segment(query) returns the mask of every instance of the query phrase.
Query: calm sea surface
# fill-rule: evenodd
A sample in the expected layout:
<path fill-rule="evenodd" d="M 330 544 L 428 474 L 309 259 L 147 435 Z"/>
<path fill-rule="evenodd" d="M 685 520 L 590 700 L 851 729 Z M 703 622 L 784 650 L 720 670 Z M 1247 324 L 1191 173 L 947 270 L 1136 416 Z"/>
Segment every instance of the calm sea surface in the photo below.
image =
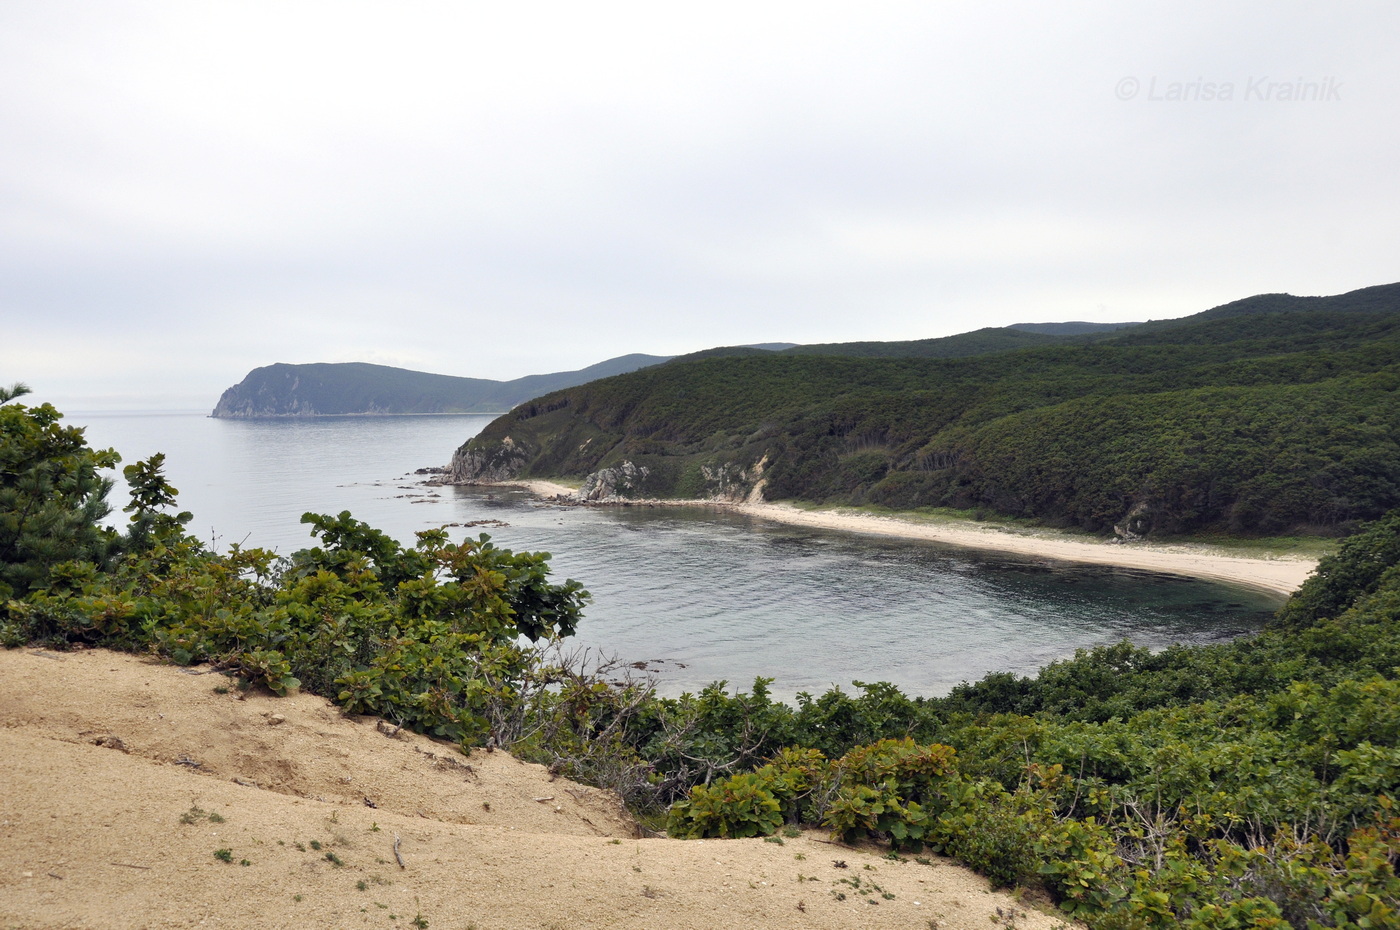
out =
<path fill-rule="evenodd" d="M 594 596 L 575 643 L 630 661 L 660 662 L 662 692 L 676 694 L 722 679 L 747 689 L 758 675 L 775 678 L 774 693 L 783 698 L 858 681 L 891 681 L 910 694 L 941 695 L 956 683 L 1001 670 L 1026 674 L 1077 649 L 1128 639 L 1148 647 L 1216 641 L 1259 628 L 1277 606 L 1278 600 L 1244 589 L 1150 573 L 1000 556 L 951 547 L 799 529 L 703 508 L 574 508 L 549 505 L 513 491 L 422 487 L 413 469 L 447 463 L 454 449 L 490 421 L 491 417 L 399 417 L 269 421 L 216 420 L 194 413 L 78 413 L 65 420 L 85 427 L 92 445 L 116 447 L 127 464 L 161 451 L 167 454 L 167 475 L 180 492 L 180 507 L 196 514 L 190 531 L 224 550 L 233 542 L 290 553 L 313 542 L 298 518 L 306 511 L 352 514 L 408 543 L 418 529 L 487 519 L 509 524 L 485 528 L 500 546 L 551 552 L 555 574 L 580 580 Z M 127 500 L 121 480 L 111 498 L 118 513 Z M 476 528 L 452 530 L 456 536 L 483 532 Z"/>

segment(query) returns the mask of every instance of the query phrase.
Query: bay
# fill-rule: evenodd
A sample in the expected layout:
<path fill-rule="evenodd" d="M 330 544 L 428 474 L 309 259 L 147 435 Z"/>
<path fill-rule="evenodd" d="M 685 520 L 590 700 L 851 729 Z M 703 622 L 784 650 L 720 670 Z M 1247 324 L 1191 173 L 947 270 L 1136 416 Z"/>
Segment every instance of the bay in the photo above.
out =
<path fill-rule="evenodd" d="M 890 681 L 911 694 L 936 695 L 995 670 L 1026 674 L 1082 648 L 1128 640 L 1150 648 L 1225 640 L 1260 628 L 1279 600 L 1252 590 L 1163 574 L 1015 557 L 921 542 L 905 542 L 796 528 L 704 507 L 577 508 L 553 505 L 514 490 L 422 486 L 416 468 L 446 464 L 455 448 L 490 421 L 490 417 L 377 417 L 294 420 L 218 420 L 187 412 L 71 414 L 66 421 L 86 427 L 91 444 L 116 447 L 127 463 L 164 451 L 169 479 L 180 490 L 180 507 L 196 514 L 189 530 L 219 550 L 235 542 L 288 554 L 314 542 L 298 519 L 305 511 L 336 513 L 344 510 L 410 544 L 417 530 L 451 524 L 454 537 L 485 532 L 506 548 L 551 552 L 555 574 L 580 580 L 593 596 L 573 645 L 653 668 L 663 694 L 694 691 L 717 679 L 748 689 L 757 675 L 774 678 L 773 693 L 783 699 L 858 682 Z M 112 497 L 118 523 L 126 496 L 119 479 Z"/>

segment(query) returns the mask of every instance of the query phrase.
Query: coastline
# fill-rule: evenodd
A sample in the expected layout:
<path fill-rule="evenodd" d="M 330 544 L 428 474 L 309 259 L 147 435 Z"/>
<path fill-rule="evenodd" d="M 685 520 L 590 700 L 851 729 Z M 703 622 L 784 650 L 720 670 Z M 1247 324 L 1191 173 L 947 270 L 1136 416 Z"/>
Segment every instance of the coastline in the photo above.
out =
<path fill-rule="evenodd" d="M 699 500 L 648 500 L 629 502 L 636 506 L 701 506 L 727 510 L 778 523 L 834 531 L 938 543 L 1048 559 L 1121 567 L 1196 577 L 1260 590 L 1285 598 L 1293 593 L 1316 568 L 1317 560 L 1305 558 L 1250 558 L 1219 554 L 1204 546 L 1101 542 L 1069 537 L 1049 530 L 1020 534 L 973 521 L 951 521 L 935 524 L 918 523 L 896 517 L 841 510 L 804 510 L 782 503 Z M 485 486 L 510 486 L 523 488 L 541 498 L 569 500 L 577 492 L 574 488 L 542 479 L 522 479 L 509 481 L 476 483 Z"/>

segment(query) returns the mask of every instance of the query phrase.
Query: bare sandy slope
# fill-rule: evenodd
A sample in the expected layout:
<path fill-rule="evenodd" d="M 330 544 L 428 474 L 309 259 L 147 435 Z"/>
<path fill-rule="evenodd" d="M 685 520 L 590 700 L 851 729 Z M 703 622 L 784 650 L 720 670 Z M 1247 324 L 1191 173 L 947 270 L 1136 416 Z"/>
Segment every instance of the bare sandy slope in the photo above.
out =
<path fill-rule="evenodd" d="M 1316 560 L 1303 558 L 1246 558 L 1224 555 L 1202 546 L 1148 544 L 1144 542 L 1118 543 L 1075 538 L 1052 531 L 1010 532 L 1004 528 L 965 521 L 926 523 L 853 511 L 800 509 L 786 504 L 755 501 L 733 504 L 704 501 L 645 501 L 641 505 L 695 505 L 723 507 L 771 521 L 828 530 L 928 541 L 1050 559 L 1133 568 L 1223 581 L 1283 595 L 1292 594 L 1316 567 Z M 544 480 L 522 480 L 511 483 L 544 498 L 572 498 L 575 489 Z"/>
<path fill-rule="evenodd" d="M 348 717 L 316 696 L 240 695 L 225 676 L 105 651 L 0 650 L 0 928 L 312 928 L 323 927 L 540 928 L 927 928 L 987 930 L 1000 909 L 1026 928 L 1052 928 L 1060 922 L 987 888 L 985 880 L 944 860 L 891 862 L 880 849 L 837 846 L 816 832 L 782 842 L 644 839 L 611 795 L 556 778 L 503 752 L 462 755 L 450 747 L 361 717 Z"/>

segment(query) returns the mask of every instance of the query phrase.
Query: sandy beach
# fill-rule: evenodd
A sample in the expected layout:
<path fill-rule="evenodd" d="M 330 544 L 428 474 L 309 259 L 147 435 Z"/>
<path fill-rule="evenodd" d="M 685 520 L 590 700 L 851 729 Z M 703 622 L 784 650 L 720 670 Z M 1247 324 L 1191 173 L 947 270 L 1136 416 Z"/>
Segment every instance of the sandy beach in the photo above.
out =
<path fill-rule="evenodd" d="M 825 530 L 933 542 L 1054 560 L 1108 565 L 1209 579 L 1266 591 L 1286 598 L 1314 571 L 1318 561 L 1308 558 L 1249 558 L 1223 554 L 1207 546 L 1153 544 L 1145 541 L 1121 542 L 1089 540 L 1050 530 L 1013 530 L 994 524 L 951 520 L 935 523 L 914 522 L 902 518 L 836 509 L 806 510 L 785 503 L 653 500 L 633 502 L 633 506 L 706 506 L 726 509 L 774 522 Z M 571 501 L 577 489 L 546 480 L 526 479 L 501 484 L 521 487 L 542 498 Z"/>

